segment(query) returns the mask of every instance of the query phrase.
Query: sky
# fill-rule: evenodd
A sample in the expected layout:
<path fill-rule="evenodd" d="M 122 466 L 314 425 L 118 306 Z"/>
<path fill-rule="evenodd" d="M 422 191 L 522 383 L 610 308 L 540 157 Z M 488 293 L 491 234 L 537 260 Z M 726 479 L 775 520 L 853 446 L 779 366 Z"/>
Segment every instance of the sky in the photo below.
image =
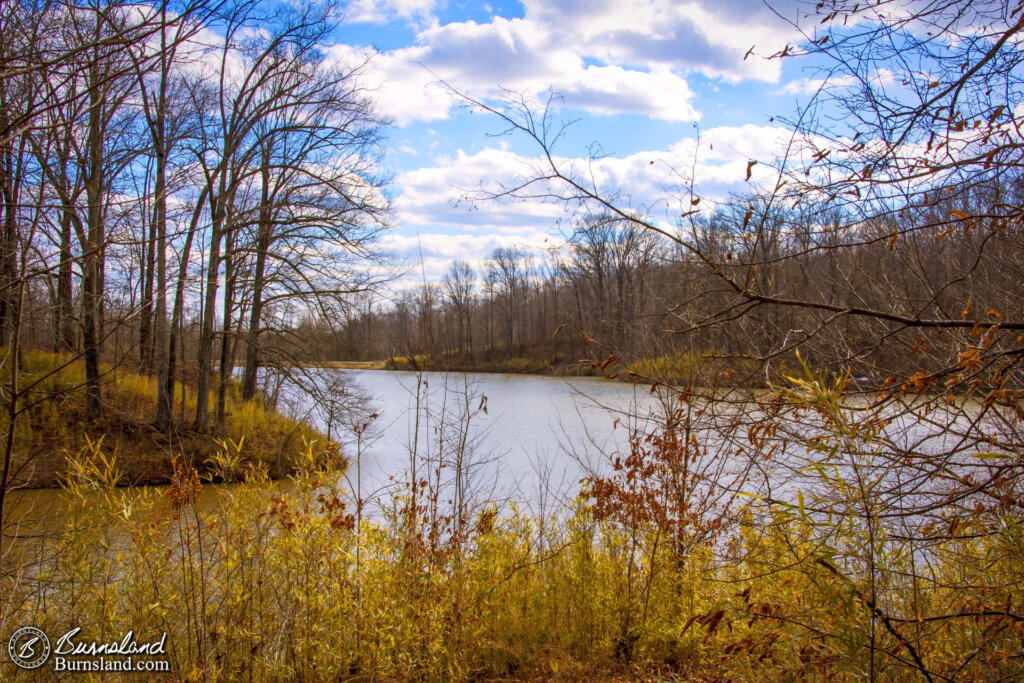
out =
<path fill-rule="evenodd" d="M 382 113 L 392 120 L 385 166 L 393 177 L 394 225 L 383 244 L 413 270 L 403 281 L 438 280 L 453 258 L 476 264 L 499 245 L 535 250 L 561 244 L 572 224 L 564 206 L 537 201 L 513 203 L 467 202 L 464 198 L 475 189 L 513 181 L 528 171 L 539 150 L 523 137 L 503 136 L 500 120 L 465 108 L 440 81 L 475 98 L 494 103 L 506 89 L 535 99 L 558 93 L 557 118 L 573 122 L 554 152 L 567 163 L 582 168 L 595 144 L 604 155 L 591 168 L 602 189 L 621 192 L 631 206 L 646 208 L 653 220 L 670 224 L 680 211 L 679 188 L 693 181 L 706 206 L 744 189 L 748 160 L 768 160 L 783 149 L 788 135 L 776 117 L 791 115 L 816 87 L 813 75 L 797 60 L 766 59 L 799 38 L 794 27 L 759 0 L 491 0 L 354 0 L 333 50 L 340 60 L 372 55 L 365 81 Z M 772 3 L 779 15 L 796 20 L 799 7 L 791 0 Z M 757 182 L 770 169 L 759 166 L 750 182 Z"/>

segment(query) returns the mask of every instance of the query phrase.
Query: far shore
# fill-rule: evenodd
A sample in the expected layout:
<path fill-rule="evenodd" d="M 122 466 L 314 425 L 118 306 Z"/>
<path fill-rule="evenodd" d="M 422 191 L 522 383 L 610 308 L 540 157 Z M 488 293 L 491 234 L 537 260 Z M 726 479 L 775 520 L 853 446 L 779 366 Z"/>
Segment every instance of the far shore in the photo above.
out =
<path fill-rule="evenodd" d="M 387 361 L 381 360 L 379 361 L 332 361 L 304 362 L 298 364 L 305 368 L 322 368 L 345 369 L 376 370 L 389 370 Z"/>
<path fill-rule="evenodd" d="M 498 374 L 525 374 L 555 376 L 606 376 L 601 370 L 585 362 L 564 362 L 557 364 L 549 362 L 520 359 L 516 359 L 511 362 L 486 360 L 468 361 L 464 359 L 452 361 L 445 367 L 440 367 L 434 362 L 423 363 L 418 365 L 401 356 L 400 358 L 368 361 L 306 361 L 296 364 L 304 368 L 321 368 L 363 370 L 418 371 L 441 371 Z M 617 373 L 613 373 L 608 378 L 614 378 Z M 623 379 L 627 378 L 623 372 Z"/>
<path fill-rule="evenodd" d="M 514 364 L 481 360 L 474 362 L 460 361 L 447 368 L 439 368 L 432 365 L 416 368 L 403 357 L 392 360 L 354 361 L 315 361 L 297 363 L 304 368 L 321 368 L 363 370 L 380 370 L 414 372 L 421 370 L 427 372 L 464 372 L 485 374 L 540 375 L 552 377 L 589 377 L 630 382 L 644 385 L 659 384 L 674 384 L 624 372 L 604 372 L 586 363 L 565 363 L 558 366 L 542 362 Z M 705 385 L 694 387 L 688 389 L 699 394 L 724 396 L 747 392 L 749 398 L 757 399 L 779 388 L 766 386 L 722 386 L 713 389 Z M 880 391 L 874 387 L 861 387 L 850 392 L 861 402 L 877 400 Z M 969 399 L 958 402 L 958 408 L 980 405 L 977 400 Z M 931 392 L 917 396 L 924 400 L 933 400 L 937 396 Z M 682 386 L 686 381 L 678 381 Z"/>

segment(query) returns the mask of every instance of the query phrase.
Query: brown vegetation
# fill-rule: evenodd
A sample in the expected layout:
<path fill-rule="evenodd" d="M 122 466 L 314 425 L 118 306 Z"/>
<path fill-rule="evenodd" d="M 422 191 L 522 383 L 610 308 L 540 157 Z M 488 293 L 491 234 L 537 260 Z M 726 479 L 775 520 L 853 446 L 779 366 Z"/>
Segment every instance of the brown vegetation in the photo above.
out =
<path fill-rule="evenodd" d="M 695 185 L 683 190 L 672 226 L 644 213 L 562 160 L 554 99 L 538 111 L 529 98 L 511 92 L 502 102 L 463 100 L 534 144 L 546 166 L 512 186 L 484 188 L 479 200 L 545 199 L 576 213 L 565 247 L 542 262 L 516 249 L 495 249 L 479 271 L 456 261 L 441 285 L 426 284 L 382 310 L 370 296 L 372 241 L 386 216 L 376 168 L 381 123 L 353 79 L 361 67 L 339 71 L 321 58 L 333 14 L 316 3 L 284 3 L 271 18 L 261 2 L 143 6 L 0 3 L 0 328 L 4 456 L 0 485 L 0 630 L 27 622 L 51 630 L 168 632 L 175 677 L 182 680 L 492 680 L 599 677 L 695 680 L 1010 681 L 1024 678 L 1024 269 L 1024 49 L 1024 3 L 954 1 L 914 4 L 826 0 L 813 8 L 813 28 L 770 60 L 813 54 L 829 78 L 810 108 L 791 121 L 789 153 L 776 160 L 750 160 L 745 170 L 771 168 L 767 183 L 704 211 Z M 662 409 L 657 424 L 636 422 L 629 445 L 582 481 L 579 495 L 531 515 L 471 489 L 472 468 L 493 454 L 473 454 L 469 428 L 477 402 L 467 391 L 438 418 L 418 409 L 408 471 L 373 509 L 333 446 L 308 443 L 295 455 L 293 486 L 276 490 L 269 481 L 304 427 L 263 410 L 286 382 L 304 380 L 317 408 L 335 417 L 345 394 L 299 362 L 319 359 L 403 359 L 415 368 L 484 362 L 511 368 L 574 364 L 613 378 L 648 379 Z M 60 527 L 35 536 L 10 517 L 4 497 L 35 468 L 63 479 Z M 131 486 L 131 469 L 200 443 L 198 434 L 219 435 L 222 444 L 202 462 L 177 459 L 167 491 Z M 226 40 L 199 50 L 210 63 L 237 58 L 240 82 L 180 66 L 197 57 L 187 36 L 213 26 Z M 243 480 L 200 507 L 203 480 Z M 66 468 L 44 467 L 58 442 L 67 450 Z M 197 367 L 195 390 L 179 379 L 192 359 Z M 231 380 L 236 361 L 245 358 L 240 397 Z M 356 419 L 345 426 L 360 437 L 368 424 Z"/>
<path fill-rule="evenodd" d="M 701 401 L 688 399 L 659 426 L 637 433 L 606 476 L 591 479 L 579 496 L 538 516 L 478 499 L 451 497 L 452 472 L 428 468 L 423 481 L 405 480 L 374 514 L 349 495 L 337 454 L 310 448 L 300 459 L 291 487 L 274 489 L 260 466 L 244 468 L 244 482 L 206 500 L 196 473 L 180 463 L 175 485 L 166 490 L 119 488 L 119 460 L 92 446 L 73 456 L 60 511 L 61 533 L 50 540 L 61 561 L 40 563 L 30 579 L 13 583 L 1 617 L 59 633 L 85 623 L 90 633 L 133 630 L 151 637 L 167 631 L 173 672 L 182 680 L 397 678 L 401 680 L 779 680 L 1015 680 L 1023 675 L 1024 603 L 1020 525 L 997 503 L 975 508 L 973 518 L 958 525 L 933 525 L 926 538 L 907 539 L 903 520 L 881 506 L 871 535 L 827 493 L 864 482 L 872 457 L 887 453 L 877 429 L 859 429 L 857 408 L 844 408 L 843 387 L 809 376 L 768 399 L 768 404 L 802 407 L 802 422 L 822 426 L 804 433 L 801 448 L 827 451 L 841 444 L 854 463 L 832 485 L 771 506 L 719 488 L 752 475 L 729 471 L 714 449 L 719 433 L 701 429 Z M 740 461 L 755 466 L 770 459 L 775 441 L 737 430 L 735 443 L 750 449 Z M 39 548 L 26 541 L 11 551 L 30 567 Z M 854 506 L 880 504 L 875 484 L 868 483 L 868 494 L 845 501 Z M 10 663 L 2 673 L 19 675 Z"/>
<path fill-rule="evenodd" d="M 103 368 L 105 381 L 101 395 L 104 410 L 101 417 L 88 419 L 85 393 L 80 390 L 84 374 L 83 362 L 64 355 L 27 351 L 22 353 L 22 379 L 34 388 L 22 395 L 24 409 L 18 422 L 8 486 L 15 489 L 59 486 L 67 474 L 67 457 L 87 443 L 101 444 L 104 452 L 117 459 L 123 485 L 168 484 L 173 473 L 172 459 L 179 456 L 203 473 L 220 475 L 212 465 L 212 457 L 228 448 L 240 473 L 244 467 L 259 463 L 272 477 L 283 477 L 291 470 L 294 457 L 313 441 L 326 443 L 325 438 L 302 422 L 287 418 L 258 403 L 241 401 L 239 385 L 230 384 L 224 429 L 215 433 L 201 432 L 185 427 L 168 432 L 157 427 L 152 420 L 152 407 L 156 397 L 156 379 L 126 368 Z M 175 408 L 182 410 L 195 409 L 195 377 L 185 383 L 185 403 Z"/>

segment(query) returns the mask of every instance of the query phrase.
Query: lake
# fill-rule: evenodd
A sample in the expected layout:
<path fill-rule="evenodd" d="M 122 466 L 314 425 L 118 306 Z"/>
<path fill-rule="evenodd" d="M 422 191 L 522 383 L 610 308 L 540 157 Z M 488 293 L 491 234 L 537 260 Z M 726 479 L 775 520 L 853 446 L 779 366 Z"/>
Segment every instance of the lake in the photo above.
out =
<path fill-rule="evenodd" d="M 479 503 L 517 500 L 534 513 L 550 511 L 578 492 L 580 478 L 608 468 L 608 455 L 628 446 L 630 429 L 644 425 L 648 416 L 663 414 L 662 405 L 651 387 L 593 377 L 562 378 L 549 376 L 477 373 L 406 372 L 317 368 L 313 373 L 323 396 L 316 399 L 295 386 L 283 390 L 282 410 L 302 417 L 337 441 L 350 461 L 347 488 L 367 501 L 369 513 L 387 501 L 399 482 L 407 481 L 413 465 L 410 452 L 416 448 L 417 479 L 422 479 L 425 466 L 437 474 L 440 463 L 441 489 L 449 491 L 454 458 L 461 452 L 467 494 Z M 20 520 L 23 531 L 57 530 L 62 524 L 59 488 L 9 492 L 9 520 Z M 230 484 L 204 484 L 199 510 L 210 509 Z M 324 407 L 343 394 L 352 414 L 331 415 Z M 352 426 L 377 413 L 358 441 Z M 275 487 L 288 488 L 289 482 L 276 482 Z"/>
<path fill-rule="evenodd" d="M 283 390 L 282 410 L 304 418 L 339 442 L 350 461 L 347 488 L 370 504 L 387 501 L 399 482 L 408 481 L 415 467 L 416 480 L 440 475 L 442 489 L 450 490 L 456 464 L 464 474 L 464 491 L 478 502 L 518 500 L 534 513 L 554 509 L 578 492 L 581 477 L 609 470 L 610 456 L 627 451 L 631 432 L 649 428 L 677 398 L 674 393 L 602 378 L 475 373 L 405 372 L 317 368 L 310 371 L 321 395 L 314 397 L 295 386 Z M 768 461 L 760 458 L 747 477 L 737 474 L 750 460 L 745 428 L 726 427 L 738 413 L 727 405 L 713 418 L 701 417 L 701 441 L 706 454 L 727 456 L 706 458 L 702 474 L 707 481 L 721 481 L 723 490 L 760 492 L 771 486 L 777 495 L 788 490 L 790 480 L 813 486 L 806 478 L 807 458 L 817 459 L 802 446 L 795 448 L 810 423 L 793 422 L 791 433 L 776 435 L 781 447 Z M 926 454 L 943 452 L 969 428 L 973 411 L 935 411 L 924 421 L 910 413 L 899 414 L 885 430 L 888 444 Z M 57 508 L 58 489 L 10 492 L 11 512 L 14 518 L 46 517 Z M 224 485 L 206 485 L 200 507 L 214 504 Z M 761 413 L 754 411 L 744 415 L 745 424 L 756 422 Z M 354 427 L 369 423 L 358 439 Z M 336 401 L 348 410 L 330 410 Z M 287 480 L 274 486 L 288 487 Z"/>
<path fill-rule="evenodd" d="M 457 451 L 462 453 L 464 469 L 470 471 L 474 492 L 493 500 L 515 498 L 528 503 L 576 494 L 580 478 L 603 468 L 608 454 L 628 446 L 629 431 L 664 410 L 652 387 L 593 377 L 569 378 L 531 375 L 319 369 L 322 385 L 343 384 L 356 405 L 368 405 L 366 412 L 376 415 L 358 442 L 352 424 L 364 424 L 360 416 L 331 416 L 303 394 L 291 394 L 291 409 L 337 440 L 353 462 L 350 469 L 352 488 L 362 490 L 364 500 L 383 497 L 396 481 L 406 480 L 412 470 L 411 451 L 419 453 L 417 468 L 428 462 L 453 467 Z"/>

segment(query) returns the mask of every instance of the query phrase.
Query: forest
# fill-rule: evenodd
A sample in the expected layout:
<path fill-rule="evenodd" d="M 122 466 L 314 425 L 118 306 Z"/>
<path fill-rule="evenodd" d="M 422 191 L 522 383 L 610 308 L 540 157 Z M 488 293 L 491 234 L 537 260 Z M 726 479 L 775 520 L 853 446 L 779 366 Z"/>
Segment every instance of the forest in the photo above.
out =
<path fill-rule="evenodd" d="M 826 209 L 806 201 L 794 211 L 757 197 L 739 197 L 705 217 L 697 217 L 667 240 L 634 221 L 608 214 L 582 216 L 562 247 L 538 254 L 515 248 L 497 248 L 475 267 L 464 260 L 453 261 L 440 283 L 425 283 L 377 304 L 368 292 L 336 330 L 317 335 L 312 321 L 306 321 L 321 360 L 380 360 L 411 367 L 420 359 L 426 367 L 572 373 L 588 371 L 614 354 L 623 379 L 705 386 L 710 382 L 760 387 L 794 372 L 794 348 L 815 368 L 847 369 L 871 387 L 921 362 L 940 363 L 956 354 L 960 341 L 946 329 L 960 327 L 974 300 L 989 302 L 985 324 L 1020 315 L 1018 292 L 1024 254 L 1011 234 L 949 229 L 949 216 L 983 214 L 999 203 L 1019 204 L 1023 187 L 1020 176 L 1012 172 L 918 204 L 897 205 L 883 215 L 855 221 L 844 209 Z M 735 291 L 721 275 L 792 302 L 786 306 L 751 300 L 751 293 Z M 700 245 L 700 255 L 686 252 L 683 243 Z M 721 274 L 706 267 L 704 257 L 718 265 Z"/>
<path fill-rule="evenodd" d="M 437 281 L 409 279 L 383 245 L 397 215 L 385 157 L 390 123 L 363 80 L 373 60 L 331 50 L 346 7 L 329 2 L 174 0 L 140 2 L 0 2 L 0 677 L 36 681 L 17 639 L 28 625 L 56 640 L 74 628 L 102 642 L 129 632 L 166 643 L 164 680 L 388 680 L 1015 681 L 1024 670 L 1024 2 L 803 2 L 791 19 L 801 38 L 766 61 L 811 60 L 823 84 L 801 110 L 777 114 L 791 135 L 784 155 L 747 161 L 744 192 L 715 197 L 680 168 L 668 221 L 561 153 L 565 127 L 559 95 L 483 98 L 443 82 L 446 94 L 532 151 L 532 171 L 513 181 L 483 178 L 468 200 L 489 206 L 541 201 L 563 210 L 549 250 L 498 246 L 475 262 L 455 258 Z M 473 471 L 492 454 L 475 452 L 470 427 L 487 412 L 487 400 L 459 379 L 461 370 L 589 375 L 635 384 L 660 407 L 654 416 L 626 415 L 630 438 L 567 497 L 536 509 L 472 488 Z M 324 382 L 326 368 L 362 361 L 414 372 L 418 436 L 386 496 L 366 498 L 358 475 L 364 436 L 377 416 L 343 378 Z M 286 388 L 341 421 L 346 440 L 287 410 Z M 426 372 L 445 372 L 445 404 L 420 402 Z"/>
<path fill-rule="evenodd" d="M 2 135 L 3 243 L 0 342 L 14 361 L 8 365 L 5 482 L 17 473 L 10 469 L 22 412 L 73 396 L 82 401 L 79 425 L 105 419 L 105 387 L 121 368 L 152 378 L 152 421 L 165 451 L 184 448 L 181 435 L 224 428 L 229 383 L 238 367 L 242 402 L 256 396 L 258 371 L 273 332 L 286 329 L 295 309 L 318 311 L 323 319 L 335 316 L 348 297 L 377 283 L 375 238 L 387 225 L 388 204 L 379 163 L 384 123 L 356 81 L 364 65 L 331 62 L 322 49 L 338 8 L 316 3 L 284 9 L 264 3 L 197 3 L 182 5 L 11 5 L 4 8 Z M 49 370 L 18 384 L 23 348 L 59 354 Z M 81 365 L 82 381 L 48 381 L 72 364 Z M 41 451 L 60 449 L 61 441 L 33 441 L 24 466 Z M 195 392 L 186 411 L 186 373 Z"/>

